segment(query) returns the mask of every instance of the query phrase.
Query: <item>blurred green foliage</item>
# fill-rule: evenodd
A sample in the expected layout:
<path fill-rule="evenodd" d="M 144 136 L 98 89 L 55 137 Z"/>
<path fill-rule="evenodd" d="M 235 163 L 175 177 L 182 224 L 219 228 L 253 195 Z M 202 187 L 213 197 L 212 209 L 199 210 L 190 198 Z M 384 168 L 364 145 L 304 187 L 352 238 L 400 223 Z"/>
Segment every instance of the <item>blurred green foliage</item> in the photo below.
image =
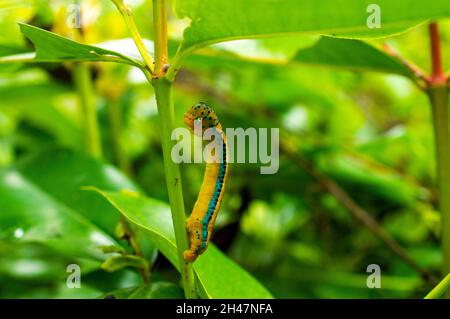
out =
<path fill-rule="evenodd" d="M 183 126 L 182 116 L 187 107 L 201 100 L 213 106 L 225 127 L 280 127 L 282 141 L 295 142 L 295 151 L 309 166 L 302 166 L 287 152 L 281 152 L 279 173 L 272 175 L 259 175 L 260 164 L 231 164 L 226 192 L 213 239 L 216 246 L 259 281 L 276 298 L 401 298 L 422 297 L 432 286 L 353 217 L 339 199 L 321 186 L 321 181 L 307 169 L 311 166 L 327 179 L 332 180 L 391 235 L 420 266 L 438 276 L 442 260 L 439 243 L 440 225 L 434 181 L 434 153 L 429 106 L 425 95 L 407 78 L 411 74 L 398 62 L 380 53 L 377 48 L 385 41 L 424 68 L 429 69 L 427 28 L 422 25 L 394 37 L 341 47 L 342 43 L 330 43 L 339 54 L 337 58 L 319 46 L 332 38 L 307 35 L 279 37 L 275 39 L 240 40 L 205 47 L 186 58 L 175 82 L 175 109 L 178 126 Z M 154 93 L 139 70 L 130 66 L 110 63 L 92 63 L 96 105 L 104 153 L 104 159 L 95 160 L 86 155 L 83 143 L 83 124 L 71 75 L 74 65 L 67 63 L 0 64 L 0 286 L 0 297 L 39 298 L 98 298 L 112 294 L 118 298 L 182 298 L 177 273 L 166 258 L 156 251 L 155 244 L 138 229 L 134 229 L 151 272 L 151 283 L 144 284 L 138 270 L 142 263 L 127 257 L 134 249 L 116 227 L 123 217 L 105 198 L 82 187 L 91 186 L 108 191 L 108 200 L 125 211 L 129 209 L 123 189 L 143 193 L 167 209 L 167 198 Z M 33 6 L 17 6 L 0 10 L 0 57 L 32 50 L 31 44 L 20 32 L 17 22 L 27 23 L 70 37 L 70 30 L 67 26 L 67 1 L 36 1 Z M 129 33 L 110 1 L 83 1 L 88 18 L 83 23 L 84 41 L 90 44 L 127 38 Z M 202 181 L 204 165 L 182 164 L 183 186 L 187 211 L 193 206 Z M 205 296 L 213 296 L 226 286 L 226 274 L 236 268 L 226 260 L 224 268 L 203 270 Z M 136 21 L 144 37 L 152 38 L 150 1 L 131 1 Z M 82 289 L 67 289 L 66 265 L 78 263 L 82 269 Z M 382 272 L 382 289 L 368 289 L 366 267 L 374 263 L 380 265 Z M 168 27 L 174 49 L 186 24 L 171 13 Z M 450 51 L 450 23 L 441 21 L 443 56 Z M 372 55 L 372 66 L 346 55 L 355 50 Z M 174 242 L 169 229 L 164 244 L 175 259 Z M 390 74 L 353 71 L 372 67 Z M 226 258 L 212 247 L 209 258 Z M 212 277 L 224 277 L 216 285 L 207 286 Z M 140 219 L 123 212 L 133 225 Z M 191 46 L 197 40 L 193 28 Z"/>

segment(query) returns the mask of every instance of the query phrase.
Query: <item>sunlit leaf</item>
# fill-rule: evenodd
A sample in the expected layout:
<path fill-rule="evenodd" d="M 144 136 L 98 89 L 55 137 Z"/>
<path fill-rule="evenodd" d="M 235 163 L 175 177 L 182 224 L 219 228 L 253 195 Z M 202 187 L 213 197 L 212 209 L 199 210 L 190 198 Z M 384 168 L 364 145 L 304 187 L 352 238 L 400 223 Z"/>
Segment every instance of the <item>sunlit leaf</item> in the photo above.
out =
<path fill-rule="evenodd" d="M 85 155 L 80 154 L 67 150 L 59 149 L 55 149 L 50 151 L 39 153 L 18 164 L 18 168 L 22 174 L 45 191 L 53 196 L 61 202 L 74 209 L 112 236 L 113 236 L 119 217 L 116 210 L 92 193 L 84 191 L 80 188 L 87 186 L 101 187 L 110 190 L 119 190 L 123 189 L 138 190 L 137 186 L 111 165 L 99 162 Z"/>
<path fill-rule="evenodd" d="M 59 35 L 31 25 L 25 24 L 20 24 L 21 31 L 35 45 L 36 53 L 31 53 L 21 54 L 14 56 L 7 56 L 3 58 L 3 62 L 53 62 L 76 61 L 97 61 L 114 62 L 128 64 L 140 67 L 141 65 L 139 61 L 114 51 L 95 46 L 83 44 L 63 37 Z"/>
<path fill-rule="evenodd" d="M 243 269 L 229 259 L 213 245 L 210 245 L 207 251 L 201 256 L 197 260 L 194 264 L 194 268 L 200 286 L 199 293 L 208 298 L 271 298 L 271 294 L 255 279 Z M 169 206 L 162 202 L 153 199 L 147 198 L 135 192 L 108 192 L 96 190 L 102 195 L 115 207 L 131 222 L 140 227 L 146 230 L 148 234 L 158 248 L 173 265 L 178 268 L 178 263 L 175 239 Z"/>
<path fill-rule="evenodd" d="M 179 17 L 191 19 L 191 25 L 185 30 L 182 51 L 191 49 L 208 44 L 244 38 L 252 38 L 300 33 L 317 33 L 359 38 L 376 37 L 385 36 L 398 33 L 414 26 L 428 19 L 446 17 L 450 16 L 450 8 L 447 0 L 435 0 L 431 6 L 428 1 L 406 0 L 380 0 L 375 3 L 380 8 L 381 18 L 381 28 L 368 28 L 367 20 L 373 11 L 368 12 L 368 7 L 374 1 L 366 0 L 324 0 L 319 3 L 315 0 L 249 0 L 245 1 L 237 0 L 211 0 L 207 1 L 191 0 L 177 0 L 176 5 L 176 11 Z"/>
<path fill-rule="evenodd" d="M 362 41 L 350 39 L 342 39 L 327 37 L 322 37 L 320 41 L 313 46 L 309 48 L 299 50 L 296 55 L 292 60 L 294 62 L 343 69 L 361 71 L 375 71 L 402 75 L 408 77 L 413 77 L 412 72 L 399 62 L 392 57 L 371 45 Z"/>
<path fill-rule="evenodd" d="M 42 243 L 68 256 L 90 258 L 101 260 L 106 257 L 100 247 L 106 245 L 117 245 L 114 240 L 76 212 L 56 200 L 37 187 L 16 170 L 7 170 L 0 173 L 0 198 L 2 198 L 2 205 L 0 217 L 1 231 L 1 237 L 12 241 L 16 240 L 20 242 L 37 242 Z"/>

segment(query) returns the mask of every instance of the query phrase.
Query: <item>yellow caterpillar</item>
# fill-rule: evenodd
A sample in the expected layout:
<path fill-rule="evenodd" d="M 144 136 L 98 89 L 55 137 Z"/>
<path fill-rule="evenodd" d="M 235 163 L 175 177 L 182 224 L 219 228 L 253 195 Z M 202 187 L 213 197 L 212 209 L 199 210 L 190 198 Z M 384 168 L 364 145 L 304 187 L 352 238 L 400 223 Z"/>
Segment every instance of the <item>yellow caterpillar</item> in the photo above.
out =
<path fill-rule="evenodd" d="M 202 128 L 202 132 L 209 128 L 216 130 L 215 136 L 220 138 L 219 142 L 222 148 L 221 157 L 218 162 L 209 162 L 207 163 L 202 186 L 192 212 L 186 222 L 186 226 L 189 238 L 189 250 L 184 251 L 183 256 L 186 261 L 193 262 L 201 254 L 205 251 L 209 242 L 214 225 L 221 203 L 224 192 L 228 169 L 228 165 L 226 137 L 217 116 L 211 108 L 204 103 L 200 102 L 188 110 L 184 116 L 184 123 L 193 131 L 195 121 L 201 120 Z"/>

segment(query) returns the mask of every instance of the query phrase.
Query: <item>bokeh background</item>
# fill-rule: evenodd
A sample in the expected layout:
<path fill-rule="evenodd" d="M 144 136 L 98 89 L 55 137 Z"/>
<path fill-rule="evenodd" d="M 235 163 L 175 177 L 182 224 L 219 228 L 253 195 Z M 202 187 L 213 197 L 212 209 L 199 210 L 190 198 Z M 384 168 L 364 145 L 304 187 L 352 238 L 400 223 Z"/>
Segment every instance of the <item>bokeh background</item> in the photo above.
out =
<path fill-rule="evenodd" d="M 277 298 L 421 298 L 433 285 L 421 278 L 418 267 L 439 278 L 442 260 L 439 241 L 440 224 L 434 179 L 434 147 L 429 105 L 426 95 L 407 79 L 394 75 L 334 68 L 292 61 L 296 51 L 314 46 L 321 36 L 305 36 L 233 41 L 200 49 L 186 60 L 175 82 L 174 99 L 178 124 L 182 126 L 182 115 L 189 106 L 201 100 L 212 105 L 225 127 L 280 127 L 280 171 L 273 175 L 260 175 L 260 164 L 232 164 L 222 208 L 216 224 L 213 242 L 232 259 L 253 275 Z M 83 132 L 84 124 L 72 75 L 73 64 L 12 64 L 0 64 L 0 165 L 2 172 L 0 183 L 0 232 L 0 297 L 41 298 L 95 298 L 117 289 L 140 285 L 139 272 L 129 267 L 110 272 L 100 268 L 100 261 L 74 257 L 82 247 L 83 232 L 74 229 L 64 251 L 48 247 L 39 234 L 52 232 L 59 220 L 51 217 L 67 210 L 76 218 L 79 211 L 89 210 L 90 216 L 85 222 L 113 235 L 119 215 L 105 200 L 79 188 L 90 184 L 105 189 L 136 188 L 150 197 L 167 202 L 157 111 L 153 90 L 139 70 L 111 63 L 91 63 L 95 100 L 100 129 L 102 152 L 97 159 L 86 153 Z M 0 8 L 0 52 L 2 56 L 21 49 L 25 52 L 33 48 L 18 30 L 17 22 L 25 22 L 73 38 L 73 31 L 68 24 L 68 1 L 37 1 L 30 5 L 11 0 L 9 8 Z M 96 43 L 127 38 L 129 34 L 118 12 L 109 1 L 83 0 L 82 35 L 84 43 Z M 423 25 L 386 40 L 373 40 L 375 46 L 386 42 L 425 70 L 430 70 L 427 27 Z M 202 181 L 204 165 L 184 163 L 181 167 L 186 210 L 191 211 Z M 151 249 L 145 253 L 152 265 L 152 277 L 178 284 L 178 274 L 162 256 Z M 138 27 L 145 38 L 152 39 L 151 1 L 131 1 Z M 404 250 L 417 267 L 410 265 L 354 216 L 370 219 Z M 82 289 L 66 289 L 66 265 L 73 262 L 83 265 Z M 173 52 L 189 21 L 179 19 L 170 12 L 169 34 Z M 369 289 L 366 284 L 368 264 L 378 264 L 383 272 L 381 289 Z M 443 57 L 449 57 L 450 23 L 441 21 Z M 44 214 L 21 214 L 36 210 Z M 124 42 L 124 50 L 130 49 L 129 42 Z"/>

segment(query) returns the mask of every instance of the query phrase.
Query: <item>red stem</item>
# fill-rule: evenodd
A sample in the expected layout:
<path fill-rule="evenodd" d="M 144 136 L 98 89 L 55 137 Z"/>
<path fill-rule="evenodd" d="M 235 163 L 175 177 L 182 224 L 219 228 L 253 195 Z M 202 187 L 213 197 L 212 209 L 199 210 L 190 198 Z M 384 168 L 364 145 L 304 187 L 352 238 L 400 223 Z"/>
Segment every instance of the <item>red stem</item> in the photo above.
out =
<path fill-rule="evenodd" d="M 433 85 L 446 84 L 446 77 L 443 70 L 442 63 L 441 50 L 440 41 L 440 37 L 437 22 L 432 22 L 429 26 L 430 43 L 432 63 L 432 74 L 430 84 Z"/>

